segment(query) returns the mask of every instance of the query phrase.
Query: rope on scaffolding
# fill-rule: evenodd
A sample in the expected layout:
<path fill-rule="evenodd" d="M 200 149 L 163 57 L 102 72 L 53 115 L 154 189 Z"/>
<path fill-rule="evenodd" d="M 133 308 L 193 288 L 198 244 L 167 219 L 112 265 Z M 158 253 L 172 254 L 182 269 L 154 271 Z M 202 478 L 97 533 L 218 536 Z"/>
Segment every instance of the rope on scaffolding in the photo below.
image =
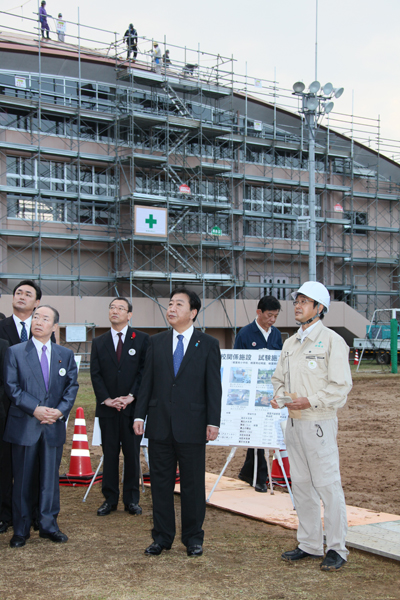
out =
<path fill-rule="evenodd" d="M 34 0 L 27 0 L 27 1 L 10 9 L 7 11 L 1 11 L 3 12 L 7 14 L 13 13 L 11 12 L 18 9 L 18 8 L 22 8 L 21 9 L 28 4 Z"/>

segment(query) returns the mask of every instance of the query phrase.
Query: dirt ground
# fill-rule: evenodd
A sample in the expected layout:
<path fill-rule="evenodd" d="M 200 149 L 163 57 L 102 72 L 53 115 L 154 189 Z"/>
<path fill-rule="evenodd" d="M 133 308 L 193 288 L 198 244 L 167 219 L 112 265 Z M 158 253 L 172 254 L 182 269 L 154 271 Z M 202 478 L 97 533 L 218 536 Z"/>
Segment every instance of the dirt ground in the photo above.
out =
<path fill-rule="evenodd" d="M 148 489 L 141 499 L 142 517 L 134 517 L 123 511 L 121 504 L 116 512 L 106 517 L 97 517 L 96 510 L 102 502 L 101 488 L 98 483 L 92 490 L 85 504 L 81 502 L 86 488 L 61 488 L 60 529 L 69 535 L 69 543 L 60 546 L 39 538 L 35 531 L 23 549 L 9 549 L 12 529 L 0 536 L 0 557 L 1 563 L 0 600 L 35 600 L 45 598 L 56 600 L 169 600 L 238 599 L 244 596 L 252 600 L 400 600 L 400 563 L 351 549 L 348 564 L 339 573 L 321 573 L 318 562 L 308 561 L 293 565 L 282 562 L 280 553 L 296 546 L 295 532 L 208 507 L 206 516 L 204 554 L 201 558 L 188 558 L 179 539 L 179 497 L 175 497 L 178 531 L 174 548 L 158 557 L 147 557 L 142 553 L 151 540 L 151 495 Z M 393 375 L 364 374 L 356 377 L 348 402 L 339 414 L 339 444 L 341 456 L 341 470 L 347 504 L 400 515 L 398 472 L 400 449 L 400 437 L 397 433 L 400 401 L 400 377 Z M 93 423 L 94 401 L 86 372 L 80 375 L 81 386 L 76 406 L 84 406 L 90 437 Z M 228 452 L 226 448 L 208 448 L 207 453 L 207 470 L 217 473 L 221 470 Z M 236 477 L 243 460 L 245 450 L 239 449 L 225 474 Z M 61 471 L 67 473 L 73 428 L 70 424 Z M 100 448 L 91 448 L 92 466 L 96 466 L 101 455 Z"/>

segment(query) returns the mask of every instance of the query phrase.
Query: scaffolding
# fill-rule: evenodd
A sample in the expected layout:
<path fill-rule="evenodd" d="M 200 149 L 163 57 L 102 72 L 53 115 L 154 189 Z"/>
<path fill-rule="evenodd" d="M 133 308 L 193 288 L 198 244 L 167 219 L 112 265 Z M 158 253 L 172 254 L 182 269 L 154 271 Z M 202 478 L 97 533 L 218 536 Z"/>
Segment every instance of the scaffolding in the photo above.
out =
<path fill-rule="evenodd" d="M 152 299 L 167 298 L 173 286 L 187 284 L 211 304 L 234 298 L 255 299 L 269 292 L 283 300 L 308 277 L 308 138 L 295 96 L 277 83 L 236 73 L 234 57 L 226 57 L 158 41 L 164 56 L 157 65 L 152 52 L 154 40 L 139 36 L 137 58 L 128 57 L 124 37 L 118 34 L 67 22 L 68 43 L 44 41 L 19 27 L 4 28 L 0 38 L 0 171 L 1 223 L 0 272 L 3 294 L 13 288 L 13 280 L 37 278 L 45 294 L 107 296 L 114 294 Z M 332 112 L 316 133 L 316 166 L 317 276 L 331 291 L 334 299 L 345 301 L 369 319 L 375 309 L 399 307 L 399 232 L 400 166 L 390 157 L 398 143 L 380 138 L 380 121 Z M 164 239 L 134 234 L 134 210 L 136 205 L 166 208 L 169 228 Z M 38 27 L 36 16 L 23 22 L 31 31 Z M 201 326 L 207 326 L 207 311 L 203 311 Z M 171 59 L 164 59 L 168 47 Z M 13 67 L 6 67 L 11 56 Z"/>

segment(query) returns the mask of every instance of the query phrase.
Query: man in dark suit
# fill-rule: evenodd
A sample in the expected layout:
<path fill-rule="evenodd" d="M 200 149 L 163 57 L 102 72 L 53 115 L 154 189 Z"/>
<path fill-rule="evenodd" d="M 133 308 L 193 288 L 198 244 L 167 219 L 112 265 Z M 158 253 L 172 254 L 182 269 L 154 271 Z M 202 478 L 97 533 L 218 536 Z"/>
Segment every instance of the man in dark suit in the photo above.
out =
<path fill-rule="evenodd" d="M 3 372 L 5 354 L 9 344 L 6 340 L 0 339 L 0 467 L 2 467 L 3 445 L 3 437 L 6 419 L 10 403 L 4 391 Z M 0 477 L 0 506 L 2 501 L 2 482 Z"/>
<path fill-rule="evenodd" d="M 135 408 L 135 401 L 140 385 L 149 338 L 147 334 L 135 330 L 128 325 L 132 315 L 132 306 L 130 301 L 122 297 L 113 299 L 109 307 L 110 331 L 93 340 L 90 366 L 91 378 L 97 404 L 96 411 L 101 430 L 104 459 L 102 490 L 105 500 L 96 513 L 100 516 L 104 516 L 117 509 L 119 495 L 119 458 L 121 444 L 124 457 L 123 501 L 127 512 L 133 515 L 139 515 L 143 512 L 139 504 L 140 450 L 140 438 L 133 434 L 133 419 Z"/>
<path fill-rule="evenodd" d="M 40 287 L 33 280 L 23 280 L 16 285 L 13 291 L 12 307 L 13 311 L 13 315 L 0 321 L 0 339 L 6 340 L 10 346 L 26 341 L 31 337 L 31 324 L 33 312 L 40 302 L 42 295 Z M 11 451 L 11 445 L 4 441 L 3 448 L 3 455 L 1 460 L 0 479 L 0 486 L 2 490 L 2 497 L 0 501 L 0 533 L 6 532 L 12 520 L 12 483 L 13 479 Z M 38 487 L 38 465 L 36 468 L 36 474 L 33 479 L 33 484 L 32 501 L 34 505 L 33 517 L 36 524 L 38 497 L 39 492 Z M 5 396 L 5 410 L 7 416 L 10 404 L 9 400 Z M 55 342 L 54 336 L 51 340 Z"/>
<path fill-rule="evenodd" d="M 240 349 L 257 350 L 261 349 L 278 350 L 282 350 L 282 340 L 281 333 L 274 325 L 281 309 L 281 304 L 274 296 L 265 296 L 259 300 L 256 312 L 257 316 L 255 320 L 240 330 L 235 339 L 234 349 Z M 267 492 L 267 487 L 266 483 L 268 476 L 267 466 L 264 449 L 257 449 L 257 476 L 255 486 L 255 492 Z M 255 451 L 251 447 L 247 452 L 245 461 L 239 474 L 239 478 L 253 486 L 254 462 Z"/>
<path fill-rule="evenodd" d="M 24 343 L 18 344 L 8 349 L 5 358 L 5 390 L 11 401 L 4 437 L 6 441 L 12 445 L 12 451 L 14 482 L 13 491 L 13 520 L 14 534 L 9 545 L 14 548 L 24 546 L 30 536 L 31 516 L 31 488 L 34 466 L 38 457 L 40 461 L 39 536 L 59 543 L 66 542 L 68 538 L 58 529 L 57 518 L 60 508 L 59 485 L 59 467 L 66 435 L 65 422 L 75 401 L 78 389 L 76 365 L 72 351 L 51 342 L 51 334 L 56 330 L 59 319 L 58 310 L 45 305 L 36 310 L 32 319 L 32 339 Z"/>
<path fill-rule="evenodd" d="M 222 393 L 220 369 L 221 359 L 218 341 L 194 328 L 193 324 L 201 307 L 200 298 L 193 292 L 180 288 L 172 292 L 167 312 L 167 320 L 174 329 L 151 337 L 135 413 L 134 431 L 138 435 L 143 435 L 144 421 L 147 414 L 146 435 L 149 441 L 150 476 L 153 505 L 153 542 L 144 552 L 149 555 L 158 555 L 165 549 L 170 549 L 175 536 L 174 491 L 177 464 L 179 461 L 181 500 L 182 541 L 187 548 L 187 556 L 201 556 L 204 536 L 202 527 L 205 516 L 205 442 L 216 439 L 219 431 Z"/>

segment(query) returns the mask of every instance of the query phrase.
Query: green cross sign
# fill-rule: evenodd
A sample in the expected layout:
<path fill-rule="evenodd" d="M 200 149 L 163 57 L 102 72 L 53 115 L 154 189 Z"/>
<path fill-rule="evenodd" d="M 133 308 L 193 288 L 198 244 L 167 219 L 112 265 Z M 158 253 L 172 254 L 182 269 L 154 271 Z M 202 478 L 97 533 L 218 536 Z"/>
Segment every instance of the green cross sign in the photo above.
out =
<path fill-rule="evenodd" d="M 153 227 L 153 225 L 157 224 L 157 220 L 155 219 L 154 218 L 152 214 L 150 214 L 148 219 L 144 220 L 146 221 L 144 222 L 148 224 L 150 229 L 154 228 Z"/>

